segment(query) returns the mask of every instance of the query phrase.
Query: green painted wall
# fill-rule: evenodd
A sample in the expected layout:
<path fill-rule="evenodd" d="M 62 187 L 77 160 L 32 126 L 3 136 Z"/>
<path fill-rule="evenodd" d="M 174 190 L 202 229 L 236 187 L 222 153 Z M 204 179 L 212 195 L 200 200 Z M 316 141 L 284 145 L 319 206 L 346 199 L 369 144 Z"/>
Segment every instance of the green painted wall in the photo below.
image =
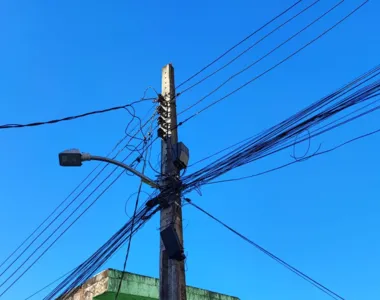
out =
<path fill-rule="evenodd" d="M 123 275 L 123 279 L 121 287 L 121 293 L 127 297 L 119 299 L 126 300 L 157 300 L 159 297 L 158 291 L 159 281 L 154 278 L 144 276 L 128 273 L 122 273 L 122 272 L 110 269 L 108 275 L 109 279 L 108 284 L 108 291 L 116 293 L 121 279 Z"/>
<path fill-rule="evenodd" d="M 156 300 L 158 299 L 142 297 L 133 295 L 126 295 L 122 293 L 118 295 L 118 300 Z M 95 297 L 92 299 L 97 300 L 115 300 L 115 294 L 117 293 L 111 292 L 107 292 L 103 294 Z"/>
<path fill-rule="evenodd" d="M 106 292 L 93 298 L 97 300 L 114 300 L 119 285 L 120 279 L 123 275 L 123 279 L 121 287 L 121 292 L 119 295 L 118 300 L 158 300 L 159 296 L 159 283 L 158 279 L 129 273 L 123 273 L 119 271 L 108 269 L 108 288 Z M 239 300 L 238 298 L 220 294 L 196 288 L 192 287 L 187 287 L 187 300 Z"/>

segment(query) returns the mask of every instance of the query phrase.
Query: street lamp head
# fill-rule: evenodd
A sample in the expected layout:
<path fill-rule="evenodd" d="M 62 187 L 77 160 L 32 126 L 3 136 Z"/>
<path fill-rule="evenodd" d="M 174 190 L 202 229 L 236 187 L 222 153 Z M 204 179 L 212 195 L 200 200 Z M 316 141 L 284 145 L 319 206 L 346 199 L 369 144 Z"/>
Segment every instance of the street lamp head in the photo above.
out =
<path fill-rule="evenodd" d="M 66 150 L 60 153 L 59 154 L 59 162 L 61 166 L 81 166 L 82 164 L 82 153 L 77 149 L 74 149 L 70 150 Z"/>

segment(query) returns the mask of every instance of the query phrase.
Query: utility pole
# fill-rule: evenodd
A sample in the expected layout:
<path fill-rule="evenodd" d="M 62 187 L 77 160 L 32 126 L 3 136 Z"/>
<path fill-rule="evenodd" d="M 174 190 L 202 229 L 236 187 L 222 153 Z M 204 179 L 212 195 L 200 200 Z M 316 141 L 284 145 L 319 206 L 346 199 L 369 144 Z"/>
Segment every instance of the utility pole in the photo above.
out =
<path fill-rule="evenodd" d="M 161 209 L 160 222 L 161 235 L 160 246 L 160 285 L 159 290 L 160 300 L 186 300 L 186 290 L 183 245 L 182 211 L 181 206 L 181 197 L 179 192 L 171 192 L 165 201 L 167 202 L 167 206 Z M 162 92 L 161 103 L 163 114 L 166 130 L 162 133 L 161 152 L 161 163 L 162 183 L 163 189 L 175 191 L 175 183 L 180 181 L 179 176 L 180 172 L 174 161 L 178 142 L 176 103 L 174 77 L 174 70 L 173 65 L 169 64 L 162 68 Z M 170 257 L 172 250 L 168 246 L 169 244 L 173 245 L 177 244 L 177 248 L 181 249 L 180 254 L 175 258 Z M 174 236 L 169 243 L 166 243 L 166 249 L 163 233 L 164 229 L 168 229 L 169 235 Z"/>

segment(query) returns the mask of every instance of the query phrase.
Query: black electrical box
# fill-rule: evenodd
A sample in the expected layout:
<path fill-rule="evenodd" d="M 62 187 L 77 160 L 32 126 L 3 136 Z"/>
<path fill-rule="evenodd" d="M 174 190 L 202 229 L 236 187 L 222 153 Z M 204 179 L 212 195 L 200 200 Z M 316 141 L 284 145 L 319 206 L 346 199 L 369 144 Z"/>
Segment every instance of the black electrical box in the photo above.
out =
<path fill-rule="evenodd" d="M 181 142 L 180 142 L 173 146 L 174 154 L 174 163 L 176 167 L 180 170 L 187 168 L 189 160 L 189 151 L 187 147 Z"/>
<path fill-rule="evenodd" d="M 160 231 L 161 238 L 164 245 L 169 258 L 174 260 L 181 261 L 185 259 L 184 251 L 179 239 L 178 235 L 174 227 L 174 225 L 170 225 L 164 229 Z"/>

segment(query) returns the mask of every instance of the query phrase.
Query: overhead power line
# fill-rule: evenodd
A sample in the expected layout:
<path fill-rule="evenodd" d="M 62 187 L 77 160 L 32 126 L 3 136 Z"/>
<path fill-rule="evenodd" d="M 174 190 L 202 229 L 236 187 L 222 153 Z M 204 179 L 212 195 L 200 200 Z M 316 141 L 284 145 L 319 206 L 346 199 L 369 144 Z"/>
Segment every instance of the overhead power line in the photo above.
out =
<path fill-rule="evenodd" d="M 188 107 L 179 114 L 181 114 L 189 110 L 205 100 L 209 97 L 215 93 L 229 82 L 235 78 L 248 70 L 272 54 L 295 38 L 309 28 L 332 12 L 342 4 L 343 4 L 344 0 L 341 0 L 336 4 L 301 29 L 294 34 L 287 38 L 285 40 L 262 56 L 249 65 L 244 68 L 231 76 L 222 83 L 217 86 L 217 87 L 200 99 Z M 269 33 L 256 43 L 258 43 L 277 30 L 280 27 L 276 27 L 273 31 Z M 293 17 L 294 18 L 305 11 L 316 3 L 315 1 L 311 6 L 308 7 Z M 291 18 L 287 21 L 292 20 Z"/>
<path fill-rule="evenodd" d="M 292 165 L 297 163 L 301 163 L 306 161 L 310 159 L 311 158 L 326 154 L 334 151 L 349 144 L 365 138 L 376 134 L 380 133 L 380 129 L 375 130 L 362 135 L 356 137 L 346 141 L 338 145 L 323 151 L 321 151 L 311 154 L 312 155 L 303 156 L 302 159 L 296 159 L 292 161 L 287 163 L 265 171 L 250 175 L 234 178 L 232 178 L 224 180 L 213 181 L 205 184 L 207 185 L 218 184 L 222 183 L 238 181 L 249 179 L 256 177 L 276 171 Z"/>
<path fill-rule="evenodd" d="M 81 181 L 65 199 L 48 215 L 37 227 L 22 243 L 17 246 L 13 252 L 0 264 L 0 268 L 13 256 L 16 254 L 19 249 L 23 247 L 30 238 L 51 218 L 66 201 L 76 192 L 79 188 L 96 170 L 100 165 L 99 163 L 85 178 Z"/>
<path fill-rule="evenodd" d="M 246 41 L 269 25 L 292 9 L 302 2 L 304 0 L 299 0 L 290 6 L 278 15 L 273 18 L 258 29 L 253 32 L 228 50 L 213 61 L 204 67 L 199 71 L 177 86 L 176 88 L 180 87 L 201 73 L 215 63 L 225 56 L 234 49 Z M 214 75 L 242 56 L 242 55 L 250 50 L 259 43 L 265 39 L 279 29 L 312 7 L 321 0 L 317 0 L 310 5 L 277 27 L 268 34 L 267 34 L 252 46 L 249 47 L 232 60 L 222 67 L 216 71 L 204 78 L 199 82 L 184 90 L 178 93 L 172 97 L 171 101 L 188 90 Z M 179 115 L 190 109 L 198 103 L 198 102 L 194 105 L 192 105 L 179 113 Z M 181 122 L 176 126 L 178 127 L 187 121 L 187 120 L 183 122 Z M 157 125 L 155 129 L 159 128 Z"/>
<path fill-rule="evenodd" d="M 334 299 L 339 299 L 344 300 L 344 298 L 330 289 L 313 279 L 309 276 L 289 264 L 277 256 L 267 250 L 258 244 L 248 238 L 223 222 L 191 201 L 189 198 L 184 199 L 191 205 L 208 216 L 209 217 L 220 224 L 224 227 L 244 240 L 253 246 L 257 249 L 265 254 L 288 269 L 295 274 L 316 287 Z"/>
<path fill-rule="evenodd" d="M 13 281 L 11 283 L 0 295 L 1 297 L 18 281 L 25 275 L 27 271 L 29 271 L 50 248 L 71 228 L 101 197 L 123 174 L 122 171 L 85 209 L 85 210 L 80 213 L 58 236 L 32 263 Z M 49 239 L 61 228 L 63 224 L 67 222 L 68 220 L 88 198 L 87 198 L 80 203 L 80 204 L 54 231 L 30 254 L 18 268 L 1 283 L 0 287 L 10 280 L 14 276 L 15 276 L 22 266 L 24 266 L 41 247 L 48 242 Z M 98 188 L 112 175 L 114 171 L 118 168 L 116 167 L 97 187 L 93 192 Z M 91 192 L 90 196 L 93 194 Z"/>
<path fill-rule="evenodd" d="M 301 0 L 297 1 L 279 14 L 251 33 L 239 42 L 230 48 L 211 62 L 194 74 L 177 86 L 176 89 L 177 89 L 185 84 L 207 69 L 218 61 L 224 57 L 233 50 L 246 41 L 255 35 L 269 25 L 282 16 L 302 2 L 304 0 Z"/>
<path fill-rule="evenodd" d="M 123 279 L 123 275 L 126 270 L 127 263 L 129 256 L 132 238 L 133 233 L 134 229 L 139 202 L 142 189 L 143 182 L 141 181 L 140 181 L 137 193 L 134 210 L 131 222 L 131 227 L 130 232 L 127 249 L 125 258 L 123 268 L 118 287 L 117 292 L 115 296 L 115 300 L 117 300 L 118 299 L 122 284 Z M 149 152 L 149 148 L 145 153 L 145 157 L 141 173 L 144 174 L 147 163 L 148 154 Z"/>
<path fill-rule="evenodd" d="M 19 249 L 23 247 L 30 238 L 35 235 L 35 234 L 68 200 L 96 170 L 100 167 L 102 163 L 100 163 L 82 180 L 64 200 L 44 219 L 37 227 L 15 250 L 0 264 L 0 268 L 13 256 L 16 254 Z M 41 232 L 39 236 L 66 210 L 67 210 L 76 199 L 81 196 L 86 189 L 95 181 L 106 168 L 109 164 L 105 164 L 103 167 L 95 176 L 76 196 L 73 201 L 71 201 L 51 223 L 45 227 L 45 229 Z M 126 138 L 130 137 L 130 139 L 127 143 L 127 146 L 131 141 L 138 133 L 137 131 L 133 136 L 129 135 L 125 135 L 113 148 L 106 156 L 109 157 L 118 147 Z M 113 157 L 114 160 L 126 147 L 125 146 L 117 152 Z M 150 118 L 141 128 L 140 130 L 146 126 L 152 119 Z M 34 240 L 28 245 L 26 250 L 33 244 L 35 240 Z M 131 130 L 132 133 L 136 129 L 137 125 Z M 0 276 L 3 274 L 1 272 Z"/>
<path fill-rule="evenodd" d="M 288 146 L 289 140 L 313 126 L 331 118 L 339 113 L 355 105 L 362 103 L 379 96 L 380 90 L 380 81 L 369 82 L 380 75 L 380 66 L 377 66 L 343 87 L 314 103 L 282 122 L 261 133 L 245 143 L 241 147 L 202 169 L 182 178 L 182 195 L 186 194 L 235 168 L 251 162 L 272 152 L 278 151 L 282 145 Z M 63 299 L 67 299 L 73 292 L 75 287 L 80 286 L 98 270 L 109 258 L 118 249 L 129 240 L 132 223 L 131 219 L 127 224 L 89 258 L 59 284 L 45 299 L 51 299 L 58 295 L 63 295 Z M 159 206 L 155 211 L 151 212 L 153 208 L 146 202 L 138 211 L 135 219 L 136 227 L 135 232 L 144 224 L 147 219 L 160 209 Z M 298 275 L 334 297 L 333 292 L 328 290 L 323 286 L 295 268 L 273 257 L 277 261 Z M 371 112 L 377 107 L 367 110 L 360 114 L 338 123 L 331 122 L 327 127 L 319 127 L 313 134 L 320 134 L 340 125 Z M 166 199 L 176 192 L 171 190 L 162 190 L 158 198 L 162 197 Z"/>
<path fill-rule="evenodd" d="M 259 136 L 261 134 L 257 134 L 252 136 L 251 136 L 224 148 L 195 162 L 188 166 L 188 168 L 192 167 L 196 165 L 220 154 L 227 151 L 228 150 L 233 149 L 242 144 Z M 380 99 L 371 102 L 345 115 L 341 117 L 336 119 L 330 123 L 318 128 L 318 130 L 328 127 L 328 126 L 348 118 L 348 117 L 353 115 L 371 106 L 372 106 L 380 101 Z M 296 142 L 292 142 L 290 146 L 294 146 L 306 140 L 306 139 L 301 139 L 303 140 L 299 140 Z M 308 141 L 309 139 L 310 141 L 311 137 L 310 131 L 307 137 Z"/>
<path fill-rule="evenodd" d="M 368 83 L 380 75 L 380 67 L 379 65 L 343 87 L 307 107 L 288 119 L 256 136 L 231 153 L 202 169 L 183 178 L 182 193 L 185 194 L 203 185 L 233 169 L 248 163 L 271 152 L 278 151 L 280 146 L 287 143 L 290 137 L 295 137 L 306 129 L 327 119 L 348 108 L 379 96 L 380 90 L 380 81 Z M 75 292 L 75 288 L 81 285 L 87 280 L 130 238 L 132 224 L 136 224 L 133 234 L 154 214 L 159 211 L 160 207 L 155 210 L 146 201 L 136 214 L 135 221 L 131 220 L 98 250 L 60 283 L 45 299 L 51 299 L 59 295 L 66 299 Z M 290 270 L 336 299 L 344 299 L 300 271 L 268 252 L 267 254 Z M 175 191 L 163 189 L 156 199 L 169 198 Z M 334 120 L 329 126 L 315 132 L 320 134 L 334 127 L 340 126 L 342 122 L 336 124 Z M 372 110 L 368 110 L 345 121 L 348 122 L 355 118 L 368 114 Z"/>
<path fill-rule="evenodd" d="M 72 273 L 74 272 L 72 271 L 78 270 L 76 269 L 80 267 L 77 267 L 65 273 L 54 280 L 36 291 L 31 294 L 25 298 L 24 299 L 24 300 L 28 300 L 31 299 L 45 290 L 51 286 L 67 276 Z M 116 254 L 116 251 L 115 252 Z"/>
<path fill-rule="evenodd" d="M 24 266 L 32 257 L 69 219 L 94 193 L 116 170 L 118 168 L 115 168 L 71 213 L 38 247 L 34 250 L 10 276 L 1 283 L 0 287 L 2 286 L 20 271 L 22 266 Z M 47 225 L 8 266 L 0 275 L 3 275 L 13 264 L 17 262 L 20 258 L 32 245 L 62 214 L 65 211 L 71 206 L 105 169 L 109 164 L 105 164 L 104 166 L 96 175 L 66 207 Z M 95 202 L 101 197 L 104 193 L 123 173 L 122 173 L 94 200 L 60 235 L 59 235 L 39 257 L 18 277 L 11 284 L 3 293 L 7 292 L 11 288 L 51 247 Z M 68 197 L 44 220 L 31 235 L 28 236 L 26 240 L 22 243 L 16 249 L 2 264 L 3 265 L 41 228 L 51 216 L 53 216 L 58 210 L 79 187 L 96 169 L 96 167 Z M 150 118 L 147 123 L 141 126 L 140 131 L 153 119 Z M 134 136 L 131 136 L 127 144 L 128 145 L 135 135 L 139 133 L 139 131 L 137 131 Z M 112 149 L 111 153 L 114 151 L 124 138 Z M 129 158 L 134 152 L 133 150 L 123 161 Z M 151 137 L 151 133 L 149 133 L 146 142 L 148 142 Z M 125 146 L 113 157 L 116 157 L 126 146 Z M 139 157 L 135 161 L 139 161 Z"/>
<path fill-rule="evenodd" d="M 31 269 L 62 236 L 92 207 L 109 188 L 122 176 L 124 172 L 122 171 L 84 210 L 66 227 L 50 245 L 25 269 L 0 295 L 0 297 L 2 296 L 16 283 Z M 45 245 L 48 241 L 69 219 L 94 193 L 106 180 L 110 178 L 113 173 L 119 168 L 115 167 L 109 175 L 100 183 L 97 186 L 74 210 L 38 247 L 25 259 L 21 265 L 0 284 L 0 287 L 4 285 L 7 282 L 21 270 L 21 267 L 25 265 L 41 247 Z M 122 161 L 124 162 L 129 156 L 132 152 Z M 20 258 L 18 256 L 17 258 L 14 262 Z"/>
<path fill-rule="evenodd" d="M 184 178 L 183 192 L 185 193 L 197 188 L 198 186 L 203 185 L 220 176 L 228 171 L 266 155 L 271 151 L 277 151 L 280 146 L 289 142 L 288 137 L 295 136 L 310 126 L 315 124 L 316 119 L 311 117 L 308 122 L 304 121 L 301 126 L 292 120 L 285 124 L 282 123 L 272 131 L 270 130 L 260 137 L 262 140 L 255 144 L 250 141 L 242 146 L 244 150 L 248 150 L 245 157 L 241 153 L 236 151 L 227 155 L 227 159 L 213 164 L 216 168 L 213 170 L 207 167 Z M 64 299 L 68 298 L 74 289 L 84 283 L 103 264 L 112 256 L 115 251 L 128 241 L 129 243 L 124 268 L 126 265 L 132 235 L 155 213 L 160 210 L 147 206 L 137 209 L 139 200 L 137 199 L 133 218 L 105 244 L 88 259 L 65 278 L 45 299 L 50 299 L 60 294 Z M 363 90 L 361 94 L 347 97 L 345 105 L 340 106 L 336 106 L 325 111 L 325 115 L 316 115 L 321 118 L 326 119 L 338 112 L 360 102 L 368 99 L 373 96 L 374 91 L 377 87 L 372 86 L 371 89 Z M 271 257 L 303 278 L 329 294 L 338 296 L 340 299 L 344 299 L 339 296 L 301 272 L 276 257 Z M 273 69 L 306 47 L 326 33 L 325 32 L 314 40 L 259 76 L 261 76 Z M 133 151 L 139 152 L 139 154 L 144 153 L 144 149 L 138 149 L 139 146 L 134 146 Z M 161 191 L 161 197 L 165 197 L 170 196 L 169 192 Z M 327 32 L 336 26 L 353 13 L 352 13 L 336 24 L 331 28 Z M 297 120 L 302 121 L 301 114 L 299 114 Z M 304 112 L 303 117 L 312 111 L 311 108 L 309 112 Z M 147 155 L 149 146 L 144 148 Z M 367 2 L 368 0 L 358 7 L 354 12 Z M 144 160 L 144 166 L 147 161 L 147 156 Z M 140 142 L 146 142 L 145 137 Z M 251 81 L 241 87 L 241 88 L 252 82 Z M 122 108 L 128 110 L 127 106 Z"/>
<path fill-rule="evenodd" d="M 0 125 L 0 129 L 10 129 L 19 128 L 32 127 L 46 125 L 54 124 L 66 121 L 69 121 L 77 119 L 86 117 L 92 115 L 101 114 L 109 112 L 129 108 L 127 107 L 132 107 L 132 105 L 139 103 L 143 101 L 155 100 L 157 98 L 144 98 L 146 99 L 141 99 L 125 105 L 112 107 L 106 109 L 93 111 L 77 115 L 65 117 L 63 118 L 50 120 L 48 121 L 42 121 L 30 123 L 22 124 L 10 124 Z"/>
<path fill-rule="evenodd" d="M 263 158 L 290 147 L 295 144 L 292 140 L 304 132 L 316 127 L 307 137 L 297 140 L 296 144 L 304 141 L 334 129 L 347 123 L 371 113 L 380 108 L 380 105 L 372 108 L 368 108 L 359 114 L 357 110 L 355 115 L 343 121 L 337 122 L 337 120 L 318 128 L 315 126 L 319 125 L 351 107 L 358 107 L 360 103 L 365 106 L 374 99 L 378 100 L 380 95 L 380 80 L 375 80 L 380 74 L 380 67 L 379 65 L 343 87 L 309 106 L 278 124 L 256 135 L 220 158 L 195 172 L 186 176 L 182 179 L 184 191 L 194 189 L 211 181 L 233 169 Z"/>
<path fill-rule="evenodd" d="M 76 269 L 73 269 L 68 272 L 67 272 L 56 279 L 43 287 L 38 290 L 32 294 L 26 297 L 24 300 L 28 300 L 32 298 L 40 293 L 60 280 L 71 273 L 71 272 L 75 270 Z"/>
<path fill-rule="evenodd" d="M 316 0 L 308 6 L 301 10 L 285 21 L 266 34 L 257 41 L 248 47 L 226 63 L 208 75 L 204 77 L 188 87 L 178 93 L 178 94 L 182 95 L 186 92 L 192 89 L 200 84 L 204 82 L 218 73 L 223 70 L 241 57 L 248 52 L 265 40 L 280 29 L 295 19 L 299 16 L 306 12 L 311 8 L 315 6 L 321 0 Z M 192 107 L 189 108 L 185 110 L 187 110 L 191 108 Z"/>
<path fill-rule="evenodd" d="M 72 294 L 74 288 L 78 287 L 91 277 L 105 262 L 109 260 L 116 251 L 129 239 L 131 232 L 132 218 L 101 247 L 92 255 L 72 272 L 52 291 L 48 295 L 43 298 L 47 300 L 63 297 L 59 299 L 68 299 Z M 132 235 L 136 233 L 159 209 L 154 209 L 143 204 L 136 214 L 135 225 Z"/>
<path fill-rule="evenodd" d="M 316 37 L 311 40 L 295 51 L 274 65 L 250 80 L 245 83 L 231 92 L 220 98 L 214 101 L 205 107 L 177 124 L 180 126 L 212 107 L 222 101 L 228 98 L 232 95 L 239 91 L 247 86 L 265 75 L 278 67 L 290 59 L 298 54 L 303 50 L 315 42 L 334 29 L 340 24 L 346 20 L 350 17 L 366 4 L 367 4 L 369 0 L 366 0 L 345 16 L 333 25 Z M 192 107 L 198 104 L 203 101 L 212 94 L 216 92 L 220 87 L 227 82 L 224 82 L 211 92 L 199 100 L 191 106 Z M 337 4 L 340 5 L 342 1 Z M 331 9 L 333 9 L 337 6 L 335 6 Z M 245 69 L 239 72 L 239 73 L 245 70 Z M 186 109 L 187 111 L 190 107 Z"/>

